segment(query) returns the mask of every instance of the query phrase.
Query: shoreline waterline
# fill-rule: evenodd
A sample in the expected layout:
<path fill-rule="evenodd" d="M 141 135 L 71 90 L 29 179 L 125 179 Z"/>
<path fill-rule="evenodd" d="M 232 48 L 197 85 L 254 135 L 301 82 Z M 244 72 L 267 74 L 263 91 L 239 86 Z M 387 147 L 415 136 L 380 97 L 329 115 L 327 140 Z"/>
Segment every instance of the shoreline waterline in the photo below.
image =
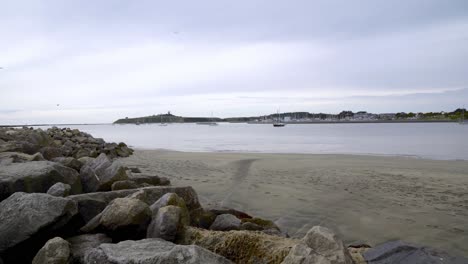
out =
<path fill-rule="evenodd" d="M 295 155 L 299 156 L 303 155 L 320 156 L 346 156 L 369 157 L 399 158 L 405 158 L 419 160 L 447 161 L 451 161 L 468 162 L 468 159 L 440 159 L 434 158 L 415 155 L 405 154 L 389 154 L 367 153 L 310 153 L 288 152 L 272 152 L 250 151 L 224 150 L 207 150 L 189 151 L 173 149 L 159 148 L 150 148 L 140 147 L 129 145 L 131 147 L 135 150 L 140 151 L 154 151 L 169 152 L 190 153 L 194 154 L 198 153 L 217 154 L 255 154 L 278 155 Z"/>

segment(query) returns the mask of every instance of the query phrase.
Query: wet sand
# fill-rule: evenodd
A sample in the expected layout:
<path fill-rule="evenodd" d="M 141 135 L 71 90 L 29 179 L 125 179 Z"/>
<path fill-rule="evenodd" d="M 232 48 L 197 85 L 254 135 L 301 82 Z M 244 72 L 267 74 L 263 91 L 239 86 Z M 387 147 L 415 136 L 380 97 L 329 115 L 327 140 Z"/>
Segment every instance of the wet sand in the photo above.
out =
<path fill-rule="evenodd" d="M 201 203 L 232 207 L 254 215 L 274 220 L 284 230 L 292 236 L 300 237 L 312 226 L 317 224 L 333 228 L 347 242 L 361 241 L 373 245 L 393 239 L 400 239 L 444 249 L 450 252 L 468 257 L 468 161 L 440 161 L 401 157 L 390 157 L 347 155 L 271 154 L 231 153 L 194 153 L 157 150 L 137 150 L 133 156 L 121 160 L 126 165 L 139 167 L 143 174 L 152 174 L 168 177 L 175 186 L 189 185 L 194 187 L 200 197 Z"/>

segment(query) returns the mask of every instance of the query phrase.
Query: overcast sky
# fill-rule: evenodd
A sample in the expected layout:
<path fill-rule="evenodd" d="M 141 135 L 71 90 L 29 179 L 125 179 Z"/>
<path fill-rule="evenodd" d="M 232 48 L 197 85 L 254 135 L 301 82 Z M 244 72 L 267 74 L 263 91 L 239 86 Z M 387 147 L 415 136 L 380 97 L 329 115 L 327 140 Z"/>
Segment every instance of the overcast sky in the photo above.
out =
<path fill-rule="evenodd" d="M 222 0 L 124 1 L 113 0 L 101 1 L 88 0 L 12 1 L 0 2 L 0 68 L 0 124 L 41 123 L 111 122 L 120 117 L 144 116 L 169 111 L 184 116 L 209 116 L 212 112 L 219 117 L 268 114 L 277 111 L 339 112 L 343 110 L 379 112 L 412 111 L 448 111 L 468 104 L 468 1 L 464 0 L 338 0 L 302 1 L 250 0 L 226 1 Z"/>

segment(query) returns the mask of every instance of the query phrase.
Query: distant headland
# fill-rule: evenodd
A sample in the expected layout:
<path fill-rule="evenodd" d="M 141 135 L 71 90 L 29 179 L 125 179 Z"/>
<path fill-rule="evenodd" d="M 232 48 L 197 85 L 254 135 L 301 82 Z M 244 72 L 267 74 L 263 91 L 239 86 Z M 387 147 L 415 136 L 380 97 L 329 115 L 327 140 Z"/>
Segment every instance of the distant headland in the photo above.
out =
<path fill-rule="evenodd" d="M 306 124 L 313 123 L 385 123 L 394 122 L 398 123 L 409 122 L 458 122 L 464 118 L 465 109 L 459 108 L 451 112 L 421 112 L 415 113 L 411 112 L 407 113 L 403 112 L 393 113 L 370 113 L 366 111 L 360 111 L 356 112 L 348 111 L 343 111 L 338 114 L 300 112 L 287 112 L 258 116 L 221 118 L 215 117 L 186 117 L 174 115 L 170 113 L 139 117 L 135 117 L 131 118 L 127 117 L 116 120 L 113 124 L 136 124 L 159 123 L 186 123 L 209 122 L 239 122 L 256 124 L 267 123 L 271 123 L 279 120 L 288 123 L 302 123 Z"/>

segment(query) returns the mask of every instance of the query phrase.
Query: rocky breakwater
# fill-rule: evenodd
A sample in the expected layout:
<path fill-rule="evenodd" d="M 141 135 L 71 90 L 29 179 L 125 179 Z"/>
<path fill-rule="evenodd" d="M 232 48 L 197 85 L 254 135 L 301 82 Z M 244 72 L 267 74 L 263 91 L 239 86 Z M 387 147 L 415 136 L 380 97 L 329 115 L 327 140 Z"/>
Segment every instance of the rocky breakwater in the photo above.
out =
<path fill-rule="evenodd" d="M 303 238 L 291 238 L 273 222 L 230 208 L 203 208 L 193 187 L 172 187 L 168 179 L 152 175 L 143 175 L 137 168 L 127 169 L 119 163 L 118 158 L 130 155 L 132 151 L 123 144 L 109 144 L 76 130 L 54 128 L 46 131 L 26 129 L 0 129 L 0 227 L 0 263 L 32 263 L 36 264 L 53 263 L 57 264 L 74 263 L 107 263 L 111 264 L 130 263 L 260 263 L 305 264 L 310 263 L 333 264 L 370 263 L 466 263 L 464 259 L 453 258 L 446 253 L 400 242 L 371 248 L 365 245 L 355 245 L 348 247 L 328 228 L 318 226 L 312 227 Z M 438 257 L 452 262 L 429 262 Z"/>

